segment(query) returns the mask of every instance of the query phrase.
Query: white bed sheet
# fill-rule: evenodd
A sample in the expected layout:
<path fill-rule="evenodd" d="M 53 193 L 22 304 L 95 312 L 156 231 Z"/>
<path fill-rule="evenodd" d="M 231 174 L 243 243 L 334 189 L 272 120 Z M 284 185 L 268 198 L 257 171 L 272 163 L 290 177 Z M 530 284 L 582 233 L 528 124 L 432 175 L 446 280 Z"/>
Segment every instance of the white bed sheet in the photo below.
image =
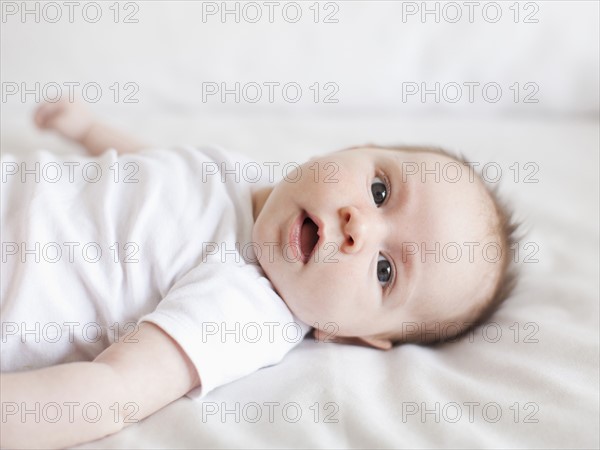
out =
<path fill-rule="evenodd" d="M 521 241 L 539 244 L 538 263 L 520 264 L 523 276 L 519 289 L 491 320 L 497 325 L 486 328 L 490 340 L 499 326 L 503 334 L 497 343 L 487 342 L 480 327 L 472 337 L 436 348 L 404 345 L 385 352 L 358 347 L 316 343 L 307 339 L 279 364 L 212 391 L 202 404 L 183 397 L 143 421 L 114 435 L 76 448 L 226 448 L 325 447 L 414 448 L 448 447 L 541 448 L 595 448 L 599 447 L 599 266 L 598 179 L 599 127 L 597 118 L 574 120 L 524 118 L 475 120 L 440 118 L 413 119 L 391 116 L 221 118 L 201 116 L 169 117 L 149 114 L 142 116 L 122 115 L 121 125 L 157 143 L 218 143 L 262 160 L 302 162 L 310 156 L 346 146 L 370 142 L 439 144 L 465 153 L 473 161 L 496 161 L 506 170 L 514 161 L 539 163 L 538 184 L 512 183 L 512 173 L 505 172 L 500 189 L 516 207 L 517 216 L 525 221 L 526 237 Z M 60 140 L 37 134 L 23 117 L 3 118 L 2 150 L 24 151 L 42 146 L 60 151 L 68 149 Z M 232 412 L 223 419 L 220 412 L 240 410 L 239 421 Z M 275 402 L 273 420 L 269 421 L 269 402 Z M 440 412 L 421 415 L 423 409 L 434 410 L 437 402 Z M 470 420 L 468 402 L 472 402 L 474 414 Z M 303 414 L 298 421 L 293 421 L 298 410 Z M 458 404 L 463 415 L 456 420 Z M 253 423 L 258 410 L 263 416 Z M 539 342 L 525 342 L 527 336 Z M 498 409 L 502 417 L 494 421 Z M 515 343 L 515 328 L 520 331 Z M 208 414 L 216 408 L 220 414 Z"/>

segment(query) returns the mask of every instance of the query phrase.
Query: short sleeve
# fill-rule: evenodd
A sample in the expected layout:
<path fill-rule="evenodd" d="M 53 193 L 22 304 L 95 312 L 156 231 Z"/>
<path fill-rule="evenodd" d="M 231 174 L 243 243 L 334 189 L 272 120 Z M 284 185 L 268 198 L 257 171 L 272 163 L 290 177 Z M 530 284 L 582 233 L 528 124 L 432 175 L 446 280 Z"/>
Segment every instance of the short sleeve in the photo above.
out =
<path fill-rule="evenodd" d="M 140 318 L 138 323 L 146 321 L 157 325 L 178 343 L 190 359 L 198 372 L 202 385 L 186 394 L 193 399 L 199 399 L 215 388 L 247 375 L 261 368 L 280 362 L 287 352 L 300 343 L 311 327 L 297 320 L 259 268 L 253 264 L 237 265 L 206 261 L 191 270 L 176 282 L 154 311 Z"/>

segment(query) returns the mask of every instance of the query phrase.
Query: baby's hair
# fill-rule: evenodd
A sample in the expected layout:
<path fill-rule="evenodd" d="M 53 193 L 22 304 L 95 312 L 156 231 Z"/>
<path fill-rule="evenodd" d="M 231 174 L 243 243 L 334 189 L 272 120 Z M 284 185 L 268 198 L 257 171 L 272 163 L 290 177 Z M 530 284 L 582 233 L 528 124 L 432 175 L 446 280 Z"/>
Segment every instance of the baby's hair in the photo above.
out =
<path fill-rule="evenodd" d="M 463 327 L 453 327 L 447 326 L 445 332 L 424 332 L 412 333 L 408 337 L 401 334 L 388 335 L 387 338 L 391 339 L 394 345 L 405 343 L 412 343 L 429 345 L 440 344 L 444 342 L 457 340 L 479 325 L 486 323 L 489 319 L 499 308 L 502 303 L 514 292 L 518 279 L 518 274 L 515 265 L 511 264 L 508 250 L 514 246 L 519 239 L 517 235 L 520 224 L 514 220 L 512 209 L 498 196 L 498 186 L 491 187 L 480 175 L 476 175 L 485 188 L 493 203 L 498 222 L 496 232 L 501 241 L 502 257 L 500 264 L 500 274 L 492 295 L 478 304 L 473 310 L 468 313 L 469 317 L 464 318 Z M 470 166 L 464 156 L 438 147 L 422 146 L 386 146 L 370 144 L 362 146 L 356 146 L 346 149 L 365 148 L 373 148 L 417 153 L 424 152 L 442 155 L 470 168 Z M 439 325 L 446 325 L 455 324 L 454 321 Z"/>

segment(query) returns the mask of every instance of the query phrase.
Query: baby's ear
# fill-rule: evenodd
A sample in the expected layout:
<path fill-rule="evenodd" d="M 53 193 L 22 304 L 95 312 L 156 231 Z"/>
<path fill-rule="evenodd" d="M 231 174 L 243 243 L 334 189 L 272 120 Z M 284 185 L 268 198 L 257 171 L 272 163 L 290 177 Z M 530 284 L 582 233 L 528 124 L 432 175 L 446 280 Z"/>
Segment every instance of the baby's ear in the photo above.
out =
<path fill-rule="evenodd" d="M 324 342 L 332 342 L 344 344 L 356 345 L 372 347 L 383 350 L 389 350 L 392 346 L 392 342 L 388 339 L 372 337 L 348 337 L 334 336 L 319 329 L 315 328 L 314 331 L 314 336 L 316 340 Z"/>
<path fill-rule="evenodd" d="M 383 350 L 388 350 L 392 348 L 392 344 L 391 340 L 383 338 L 369 337 L 362 337 L 360 338 L 356 338 L 364 341 L 367 345 Z"/>

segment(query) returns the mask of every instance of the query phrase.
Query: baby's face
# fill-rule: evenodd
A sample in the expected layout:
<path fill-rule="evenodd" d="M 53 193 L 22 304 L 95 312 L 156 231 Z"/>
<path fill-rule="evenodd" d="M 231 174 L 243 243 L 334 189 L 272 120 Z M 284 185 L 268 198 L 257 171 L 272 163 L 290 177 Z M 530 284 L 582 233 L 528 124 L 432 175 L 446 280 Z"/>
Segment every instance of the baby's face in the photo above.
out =
<path fill-rule="evenodd" d="M 255 207 L 256 222 L 253 231 L 253 241 L 261 246 L 259 262 L 278 293 L 297 317 L 313 327 L 336 332 L 337 336 L 363 337 L 370 344 L 384 348 L 388 346 L 384 335 L 401 331 L 404 324 L 451 320 L 460 317 L 485 296 L 492 294 L 500 264 L 486 261 L 482 252 L 485 243 L 497 241 L 493 228 L 495 214 L 491 200 L 478 178 L 470 180 L 468 170 L 445 156 L 426 152 L 410 152 L 373 148 L 361 148 L 341 151 L 310 160 L 275 186 L 262 206 Z M 447 163 L 462 168 L 461 180 L 452 183 L 456 170 L 443 177 L 442 171 Z M 439 181 L 432 172 L 422 180 L 422 169 L 434 170 L 438 162 Z M 457 260 L 457 245 L 463 252 Z M 495 256 L 490 250 L 487 260 Z M 411 175 L 417 167 L 420 172 Z"/>

